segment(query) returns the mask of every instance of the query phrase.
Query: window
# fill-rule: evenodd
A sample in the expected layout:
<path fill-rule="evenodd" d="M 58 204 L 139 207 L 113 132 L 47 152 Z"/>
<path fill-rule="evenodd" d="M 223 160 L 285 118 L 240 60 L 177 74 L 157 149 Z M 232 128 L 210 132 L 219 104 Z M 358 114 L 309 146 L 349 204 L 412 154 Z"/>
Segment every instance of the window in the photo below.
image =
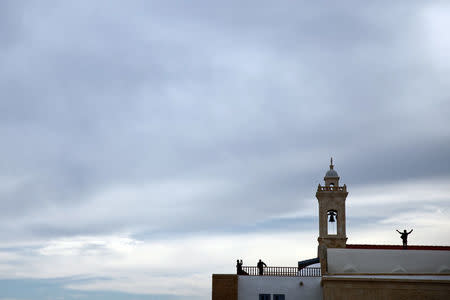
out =
<path fill-rule="evenodd" d="M 285 295 L 283 294 L 274 294 L 273 296 L 273 300 L 285 300 Z"/>
<path fill-rule="evenodd" d="M 337 219 L 338 215 L 336 210 L 329 210 L 327 213 L 328 224 L 327 225 L 327 234 L 330 235 L 336 235 L 337 233 Z"/>
<path fill-rule="evenodd" d="M 259 294 L 259 300 L 270 300 L 270 294 Z"/>

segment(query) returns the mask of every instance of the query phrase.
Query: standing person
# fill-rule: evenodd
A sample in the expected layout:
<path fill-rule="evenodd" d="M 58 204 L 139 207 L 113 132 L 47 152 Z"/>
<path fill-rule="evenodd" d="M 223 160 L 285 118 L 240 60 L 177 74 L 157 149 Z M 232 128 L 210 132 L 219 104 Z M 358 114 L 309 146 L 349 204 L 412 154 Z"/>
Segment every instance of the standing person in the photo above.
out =
<path fill-rule="evenodd" d="M 403 242 L 403 249 L 407 249 L 407 240 L 408 236 L 413 230 L 412 228 L 411 231 L 407 232 L 406 228 L 403 232 L 398 231 L 400 230 L 396 230 L 400 235 L 401 233 L 401 238 Z"/>
<path fill-rule="evenodd" d="M 257 262 L 257 267 L 259 271 L 259 275 L 263 275 L 263 270 L 264 272 L 263 268 L 268 266 L 260 259 L 259 260 L 258 264 Z"/>
<path fill-rule="evenodd" d="M 236 264 L 237 270 L 237 275 L 248 275 L 248 273 L 247 272 L 243 270 L 242 265 L 243 267 L 243 261 L 241 260 L 237 260 L 237 266 Z"/>

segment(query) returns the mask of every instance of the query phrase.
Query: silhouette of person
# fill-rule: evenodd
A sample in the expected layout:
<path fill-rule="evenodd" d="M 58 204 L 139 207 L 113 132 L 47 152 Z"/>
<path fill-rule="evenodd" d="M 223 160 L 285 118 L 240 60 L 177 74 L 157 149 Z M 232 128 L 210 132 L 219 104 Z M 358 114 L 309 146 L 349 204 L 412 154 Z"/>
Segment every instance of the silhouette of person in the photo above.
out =
<path fill-rule="evenodd" d="M 241 261 L 237 260 L 237 266 L 236 264 L 237 271 L 237 275 L 248 275 L 248 273 L 242 269 L 243 262 L 244 261 L 240 260 Z"/>
<path fill-rule="evenodd" d="M 263 275 L 263 270 L 264 272 L 263 268 L 268 266 L 260 259 L 259 260 L 258 264 L 257 262 L 257 267 L 259 271 L 259 275 Z"/>
<path fill-rule="evenodd" d="M 403 249 L 407 249 L 407 240 L 408 236 L 413 230 L 412 228 L 411 231 L 407 232 L 406 228 L 403 232 L 398 231 L 400 230 L 396 230 L 400 235 L 401 233 L 401 238 L 403 242 Z"/>

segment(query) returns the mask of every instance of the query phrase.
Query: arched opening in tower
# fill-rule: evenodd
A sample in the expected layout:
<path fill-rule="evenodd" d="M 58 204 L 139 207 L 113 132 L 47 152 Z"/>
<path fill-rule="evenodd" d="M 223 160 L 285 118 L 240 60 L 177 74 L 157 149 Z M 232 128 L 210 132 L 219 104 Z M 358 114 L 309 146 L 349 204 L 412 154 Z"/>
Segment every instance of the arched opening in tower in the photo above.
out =
<path fill-rule="evenodd" d="M 330 235 L 337 235 L 337 224 L 338 220 L 337 215 L 337 211 L 335 210 L 329 210 L 327 213 L 327 221 L 328 219 L 327 225 L 328 223 L 327 230 L 327 234 Z"/>

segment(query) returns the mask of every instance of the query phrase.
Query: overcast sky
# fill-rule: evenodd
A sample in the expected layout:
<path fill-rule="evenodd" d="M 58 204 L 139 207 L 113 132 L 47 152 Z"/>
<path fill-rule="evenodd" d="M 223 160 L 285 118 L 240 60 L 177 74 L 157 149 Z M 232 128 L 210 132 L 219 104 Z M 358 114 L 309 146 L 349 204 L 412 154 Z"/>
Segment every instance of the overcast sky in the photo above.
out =
<path fill-rule="evenodd" d="M 315 1 L 0 1 L 0 299 L 31 300 L 56 299 L 210 299 L 211 273 L 235 273 L 235 260 L 241 257 L 246 265 L 255 265 L 260 257 L 269 265 L 290 266 L 316 255 L 318 231 L 316 189 L 328 169 L 331 155 L 342 182 L 347 185 L 347 234 L 349 243 L 402 244 L 396 229 L 415 229 L 409 238 L 411 244 L 450 245 L 450 2 L 444 1 L 354 1 L 320 4 Z"/>

